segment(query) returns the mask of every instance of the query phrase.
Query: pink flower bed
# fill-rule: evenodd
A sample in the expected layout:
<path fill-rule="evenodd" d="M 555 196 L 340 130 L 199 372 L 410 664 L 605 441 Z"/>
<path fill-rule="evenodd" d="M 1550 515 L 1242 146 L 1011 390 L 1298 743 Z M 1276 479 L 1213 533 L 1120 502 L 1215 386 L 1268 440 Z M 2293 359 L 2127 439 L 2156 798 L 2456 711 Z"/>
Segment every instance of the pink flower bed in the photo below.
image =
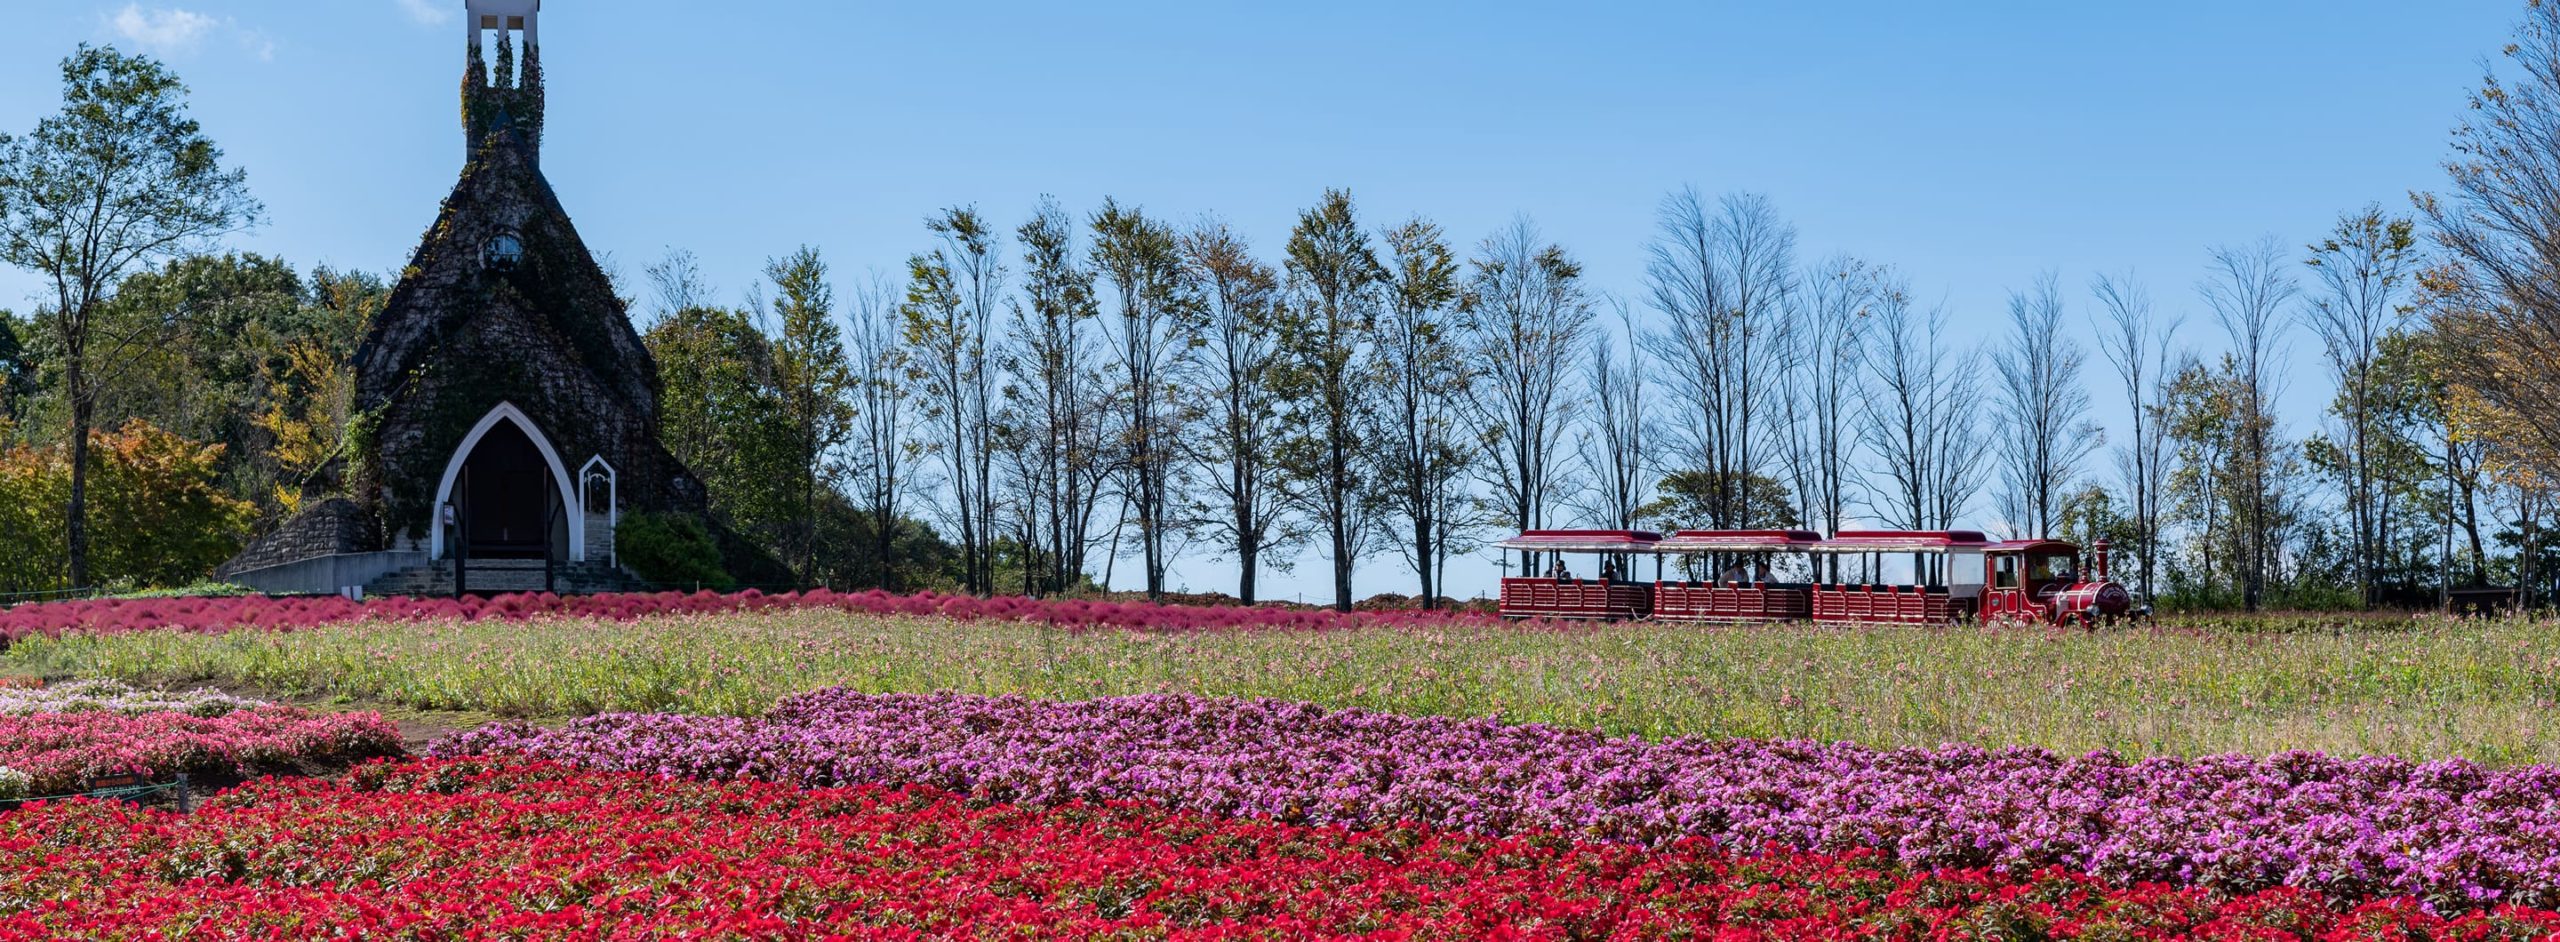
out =
<path fill-rule="evenodd" d="M 369 759 L 403 754 L 402 739 L 396 728 L 376 713 L 316 714 L 289 706 L 260 706 L 209 718 L 165 711 L 132 715 L 110 712 L 46 713 L 0 716 L 0 765 L 27 775 L 26 791 L 37 796 L 79 791 L 97 779 L 130 775 L 161 783 L 182 772 L 218 781 L 309 769 L 342 767 Z"/>
<path fill-rule="evenodd" d="M 486 599 L 388 598 L 357 602 L 337 597 L 299 598 L 254 597 L 98 600 L 26 605 L 0 612 L 0 641 L 67 634 L 169 630 L 218 633 L 239 629 L 295 630 L 360 620 L 517 619 L 560 617 L 630 620 L 648 617 L 800 609 L 828 609 L 868 615 L 936 616 L 964 620 L 1014 621 L 1072 629 L 1106 629 L 1162 632 L 1299 631 L 1498 624 L 1499 619 L 1489 615 L 1414 611 L 1344 613 L 1249 607 L 1217 607 L 1003 597 L 986 599 L 935 594 L 896 595 L 878 591 L 839 593 L 824 590 L 770 595 L 751 590 L 736 594 L 674 592 L 564 597 L 549 594 L 509 595 Z"/>

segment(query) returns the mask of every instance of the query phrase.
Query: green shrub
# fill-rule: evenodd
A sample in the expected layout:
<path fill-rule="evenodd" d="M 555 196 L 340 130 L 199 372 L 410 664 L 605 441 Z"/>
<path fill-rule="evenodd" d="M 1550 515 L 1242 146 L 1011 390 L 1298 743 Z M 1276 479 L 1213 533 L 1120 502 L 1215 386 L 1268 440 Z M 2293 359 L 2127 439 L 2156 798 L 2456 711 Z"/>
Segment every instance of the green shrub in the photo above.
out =
<path fill-rule="evenodd" d="M 667 588 L 688 589 L 697 587 L 725 590 L 734 587 L 735 581 L 723 567 L 720 548 L 702 521 L 689 515 L 645 513 L 626 516 L 619 521 L 614 544 L 620 562 L 643 579 Z"/>

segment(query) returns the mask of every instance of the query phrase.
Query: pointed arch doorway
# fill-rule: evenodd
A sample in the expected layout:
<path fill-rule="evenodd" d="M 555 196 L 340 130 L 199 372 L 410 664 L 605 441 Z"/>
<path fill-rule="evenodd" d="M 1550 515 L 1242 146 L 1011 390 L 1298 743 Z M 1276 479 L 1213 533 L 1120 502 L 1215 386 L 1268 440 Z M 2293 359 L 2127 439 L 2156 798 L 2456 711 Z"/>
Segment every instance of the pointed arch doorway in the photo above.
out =
<path fill-rule="evenodd" d="M 585 560 L 584 514 L 579 513 L 575 486 L 551 443 L 529 417 L 510 403 L 501 403 L 483 418 L 463 440 L 451 458 L 437 492 L 436 508 L 453 505 L 466 557 L 476 559 L 548 559 L 573 562 Z M 431 553 L 435 559 L 450 558 L 453 534 L 431 521 Z"/>

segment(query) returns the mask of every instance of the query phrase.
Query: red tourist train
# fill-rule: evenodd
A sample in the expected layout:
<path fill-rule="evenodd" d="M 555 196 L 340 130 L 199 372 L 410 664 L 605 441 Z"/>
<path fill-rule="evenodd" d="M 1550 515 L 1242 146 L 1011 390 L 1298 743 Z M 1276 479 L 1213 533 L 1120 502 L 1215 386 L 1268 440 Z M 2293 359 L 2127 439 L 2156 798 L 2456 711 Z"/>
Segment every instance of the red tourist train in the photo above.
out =
<path fill-rule="evenodd" d="M 2108 544 L 2101 538 L 2084 558 L 2076 544 L 2046 540 L 1991 541 L 1976 531 L 1844 531 L 1829 539 L 1808 531 L 1681 531 L 1668 536 L 1646 531 L 1538 530 L 1496 544 L 1506 552 L 1499 610 L 1503 617 L 1701 622 L 1805 621 L 1844 623 L 1950 624 L 1998 620 L 2093 627 L 2142 615 L 2128 590 L 2107 578 Z M 1886 560 L 1907 557 L 1914 577 L 1910 583 L 1844 582 L 1842 572 L 1883 573 Z M 1545 571 L 1515 577 L 1509 570 L 1513 553 L 1551 560 Z M 1577 574 L 1566 560 L 1582 555 L 1597 557 L 1596 568 Z M 1636 564 L 1650 557 L 1653 581 L 1639 581 Z M 1780 564 L 1792 575 L 1809 575 L 1809 582 L 1782 581 Z"/>

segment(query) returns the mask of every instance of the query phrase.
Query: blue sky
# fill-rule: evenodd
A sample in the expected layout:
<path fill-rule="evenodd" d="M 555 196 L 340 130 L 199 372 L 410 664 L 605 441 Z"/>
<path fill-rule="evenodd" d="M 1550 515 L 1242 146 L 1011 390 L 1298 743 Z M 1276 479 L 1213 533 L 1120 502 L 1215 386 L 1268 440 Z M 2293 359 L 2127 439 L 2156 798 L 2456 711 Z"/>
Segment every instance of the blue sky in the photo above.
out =
<path fill-rule="evenodd" d="M 894 268 L 927 242 L 920 221 L 940 206 L 973 202 L 1010 225 L 1044 192 L 1081 211 L 1110 195 L 1178 220 L 1216 212 L 1274 255 L 1295 213 L 1328 186 L 1349 186 L 1372 224 L 1426 213 L 1469 244 L 1521 213 L 1584 258 L 1596 287 L 1634 297 L 1657 201 L 1679 186 L 1767 192 L 1797 224 L 1808 256 L 1843 251 L 1897 266 L 1970 337 L 1991 337 L 2010 291 L 2057 272 L 2083 314 L 2090 275 L 2133 269 L 2201 351 L 2220 346 L 2194 293 L 2208 246 L 2272 236 L 2294 248 L 2318 236 L 2340 211 L 2438 185 L 2447 132 L 2522 2 L 1788 3 L 1028 3 L 926 4 L 551 0 L 542 21 L 551 108 L 545 167 L 589 242 L 633 275 L 672 245 L 696 251 L 725 295 L 742 298 L 765 258 L 811 242 L 847 276 Z M 403 263 L 459 169 L 460 0 L 181 0 L 139 4 L 23 0 L 0 35 L 0 129 L 20 133 L 57 105 L 57 60 L 79 41 L 110 42 L 164 56 L 193 86 L 195 111 L 270 208 L 268 223 L 239 244 L 294 261 L 391 272 Z M 2312 339 L 2296 334 L 2295 433 L 2305 432 L 2325 395 Z M 1283 594 L 1328 593 L 1319 560 L 1277 579 Z M 1194 561 L 1178 573 L 1193 588 L 1232 587 L 1228 567 Z M 0 271 L 0 306 L 25 307 L 36 281 Z M 1409 583 L 1381 559 L 1359 579 L 1363 595 Z M 1461 592 L 1489 584 L 1490 561 L 1464 576 Z"/>

